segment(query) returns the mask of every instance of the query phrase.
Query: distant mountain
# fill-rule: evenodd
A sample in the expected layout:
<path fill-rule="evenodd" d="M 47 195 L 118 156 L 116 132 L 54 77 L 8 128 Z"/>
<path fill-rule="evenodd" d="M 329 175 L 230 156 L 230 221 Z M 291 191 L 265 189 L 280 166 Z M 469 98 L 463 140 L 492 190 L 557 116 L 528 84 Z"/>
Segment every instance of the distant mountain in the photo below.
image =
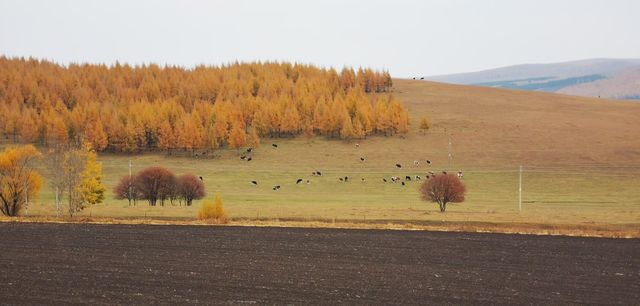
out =
<path fill-rule="evenodd" d="M 549 64 L 526 64 L 468 73 L 445 75 L 426 77 L 426 80 L 448 83 L 470 85 L 561 93 L 582 96 L 624 99 L 640 99 L 640 59 L 592 59 Z"/>

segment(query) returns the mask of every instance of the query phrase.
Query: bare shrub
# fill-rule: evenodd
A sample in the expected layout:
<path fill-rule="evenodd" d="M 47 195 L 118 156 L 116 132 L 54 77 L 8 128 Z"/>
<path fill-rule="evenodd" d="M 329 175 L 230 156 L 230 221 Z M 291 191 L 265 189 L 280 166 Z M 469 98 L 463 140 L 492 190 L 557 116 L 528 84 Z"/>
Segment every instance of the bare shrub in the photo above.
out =
<path fill-rule="evenodd" d="M 433 176 L 421 185 L 420 190 L 421 196 L 423 200 L 439 203 L 440 212 L 445 212 L 447 203 L 452 202 L 463 202 L 465 199 L 466 188 L 460 179 L 455 174 L 442 174 Z"/>

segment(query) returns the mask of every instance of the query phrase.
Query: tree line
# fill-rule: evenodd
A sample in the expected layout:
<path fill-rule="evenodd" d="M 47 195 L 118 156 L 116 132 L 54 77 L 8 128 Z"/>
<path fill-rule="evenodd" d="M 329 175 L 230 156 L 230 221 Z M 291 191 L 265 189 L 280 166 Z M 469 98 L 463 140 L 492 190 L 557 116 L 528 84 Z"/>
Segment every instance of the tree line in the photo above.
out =
<path fill-rule="evenodd" d="M 137 66 L 122 65 L 72 64 L 65 66 L 44 60 L 4 57 L 0 58 L 0 133 L 15 142 L 36 143 L 48 146 L 90 144 L 94 151 L 135 152 L 146 150 L 211 150 L 221 147 L 235 148 L 258 145 L 261 137 L 323 136 L 342 139 L 362 138 L 372 134 L 389 135 L 408 132 L 408 114 L 403 104 L 391 94 L 392 79 L 388 73 L 361 68 L 357 70 L 345 68 L 339 72 L 310 65 L 273 62 L 235 63 L 219 66 L 198 66 L 192 69 L 173 66 L 160 67 L 154 64 Z"/>
<path fill-rule="evenodd" d="M 155 206 L 159 204 L 163 207 L 168 200 L 173 206 L 177 201 L 181 206 L 183 202 L 187 207 L 192 205 L 193 200 L 201 199 L 206 196 L 205 187 L 202 178 L 191 174 L 186 174 L 177 177 L 172 172 L 165 168 L 161 167 L 150 167 L 135 175 L 129 176 L 123 176 L 114 188 L 115 198 L 119 200 L 127 199 L 130 205 L 136 205 L 138 200 L 147 200 L 150 206 Z"/>

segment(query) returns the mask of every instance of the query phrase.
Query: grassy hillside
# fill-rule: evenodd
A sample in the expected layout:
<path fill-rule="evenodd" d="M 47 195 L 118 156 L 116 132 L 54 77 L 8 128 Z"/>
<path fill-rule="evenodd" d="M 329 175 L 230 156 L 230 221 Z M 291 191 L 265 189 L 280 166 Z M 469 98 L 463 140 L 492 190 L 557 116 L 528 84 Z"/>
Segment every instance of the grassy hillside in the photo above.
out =
<path fill-rule="evenodd" d="M 214 159 L 195 159 L 152 154 L 136 156 L 102 155 L 106 185 L 111 190 L 118 178 L 128 173 L 128 159 L 133 160 L 134 172 L 152 165 L 162 165 L 179 173 L 190 172 L 203 176 L 209 195 L 220 193 L 232 218 L 273 218 L 383 220 L 445 220 L 502 222 L 587 223 L 640 223 L 640 133 L 640 104 L 548 94 L 402 80 L 395 80 L 395 94 L 404 101 L 410 112 L 413 130 L 405 137 L 371 137 L 364 140 L 348 142 L 318 138 L 264 139 L 251 162 L 241 161 L 236 150 L 220 150 Z M 382 177 L 424 175 L 429 170 L 463 170 L 468 188 L 467 202 L 450 206 L 446 214 L 440 214 L 435 204 L 419 201 L 417 182 L 408 182 L 407 186 L 382 182 Z M 109 191 L 108 202 L 84 212 L 96 216 L 139 217 L 143 216 L 193 218 L 198 207 L 147 207 L 144 203 L 132 209 L 123 201 L 114 201 Z M 45 186 L 39 202 L 31 207 L 30 214 L 53 214 L 51 190 Z M 517 212 L 518 165 L 524 165 L 523 211 Z M 431 120 L 433 127 L 424 135 L 417 130 L 419 118 L 424 115 Z M 452 141 L 453 161 L 450 167 L 447 156 L 449 135 Z M 297 178 L 310 179 L 310 184 L 295 185 Z M 319 178 L 310 176 L 316 169 L 325 175 Z M 349 175 L 349 183 L 342 183 L 337 178 Z M 423 161 L 418 168 L 412 165 L 415 159 Z M 276 193 L 271 187 L 278 184 L 283 188 Z M 250 185 L 251 179 L 260 182 L 258 187 Z M 426 158 L 433 161 L 431 168 L 425 165 Z M 402 163 L 403 169 L 396 169 L 394 163 Z M 271 148 L 270 143 L 278 143 L 278 149 Z M 364 164 L 359 157 L 366 157 Z"/>
<path fill-rule="evenodd" d="M 602 97 L 620 99 L 633 99 L 640 95 L 640 87 L 638 83 L 638 72 L 640 65 L 640 59 L 590 59 L 584 60 L 545 64 L 530 64 L 511 66 L 475 72 L 428 77 L 426 78 L 433 81 L 469 85 L 473 84 L 483 86 L 552 92 L 591 97 Z"/>

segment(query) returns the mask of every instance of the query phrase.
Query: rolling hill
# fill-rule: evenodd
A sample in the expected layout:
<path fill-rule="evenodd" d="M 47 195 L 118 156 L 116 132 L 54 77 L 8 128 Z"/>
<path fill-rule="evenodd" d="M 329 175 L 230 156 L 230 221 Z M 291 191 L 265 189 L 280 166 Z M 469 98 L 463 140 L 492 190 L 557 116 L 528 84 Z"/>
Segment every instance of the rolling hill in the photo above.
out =
<path fill-rule="evenodd" d="M 426 77 L 427 80 L 449 83 L 538 91 L 554 92 L 581 96 L 623 99 L 640 99 L 640 59 L 592 59 L 586 60 L 547 64 L 529 64 L 512 66 L 476 72 Z"/>

